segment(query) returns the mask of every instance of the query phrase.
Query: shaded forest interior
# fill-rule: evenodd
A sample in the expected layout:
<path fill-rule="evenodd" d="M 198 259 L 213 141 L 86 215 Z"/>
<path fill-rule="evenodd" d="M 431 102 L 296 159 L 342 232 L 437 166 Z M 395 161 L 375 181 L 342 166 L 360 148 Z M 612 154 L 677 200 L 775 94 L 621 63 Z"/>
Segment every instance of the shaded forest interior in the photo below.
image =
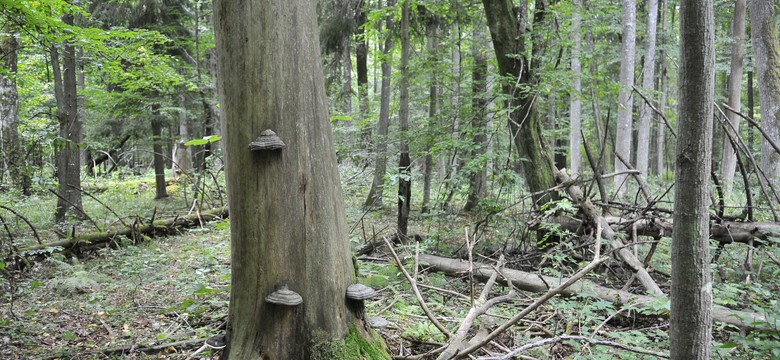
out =
<path fill-rule="evenodd" d="M 673 266 L 682 234 L 705 234 L 696 256 L 710 304 L 703 307 L 712 336 L 701 344 L 711 358 L 780 358 L 780 50 L 777 7 L 769 0 L 716 2 L 675 0 L 567 1 L 317 0 L 274 1 L 268 8 L 311 9 L 287 15 L 316 17 L 318 37 L 296 32 L 243 48 L 229 44 L 231 25 L 249 21 L 219 0 L 31 1 L 0 0 L 0 337 L 0 359 L 109 358 L 240 359 L 229 336 L 238 334 L 235 269 L 258 265 L 236 253 L 258 248 L 270 257 L 258 268 L 269 277 L 291 265 L 284 283 L 257 281 L 252 295 L 288 289 L 306 301 L 331 301 L 307 298 L 320 285 L 302 283 L 318 254 L 307 253 L 319 235 L 340 246 L 323 245 L 321 262 L 332 263 L 334 279 L 362 285 L 357 303 L 346 302 L 350 326 L 306 343 L 305 358 L 450 359 L 679 358 L 680 337 L 674 330 Z M 236 213 L 232 204 L 242 204 L 238 218 L 275 237 L 239 240 Z M 261 316 L 290 320 L 263 295 L 254 296 Z M 681 54 L 693 35 L 712 36 L 701 55 Z M 318 56 L 271 65 L 254 63 L 310 51 L 318 43 Z M 699 4 L 708 23 L 684 23 L 692 4 Z M 713 93 L 697 100 L 688 85 Z M 698 104 L 707 122 L 696 123 L 693 105 Z M 252 28 L 245 39 L 269 39 Z M 269 85 L 240 88 L 262 77 Z M 686 182 L 688 171 L 699 171 L 699 180 Z M 307 320 L 303 306 L 289 313 Z M 254 112 L 250 119 L 234 119 L 241 111 Z M 695 214 L 701 220 L 697 229 L 688 225 Z M 286 51 L 262 52 L 282 43 Z M 690 62 L 701 65 L 701 81 Z M 705 30 L 686 33 L 694 24 Z"/>

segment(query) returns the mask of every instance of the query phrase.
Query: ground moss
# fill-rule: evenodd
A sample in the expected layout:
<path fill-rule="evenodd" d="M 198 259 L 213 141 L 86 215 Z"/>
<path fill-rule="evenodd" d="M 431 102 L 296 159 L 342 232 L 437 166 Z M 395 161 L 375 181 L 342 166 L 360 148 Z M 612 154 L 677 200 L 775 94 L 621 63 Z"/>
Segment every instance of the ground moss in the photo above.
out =
<path fill-rule="evenodd" d="M 342 340 L 335 340 L 331 339 L 324 333 L 318 333 L 314 335 L 315 343 L 312 349 L 311 360 L 329 360 L 333 359 L 356 360 L 388 360 L 392 359 L 387 350 L 387 347 L 382 338 L 373 330 L 365 331 L 352 326 Z"/>

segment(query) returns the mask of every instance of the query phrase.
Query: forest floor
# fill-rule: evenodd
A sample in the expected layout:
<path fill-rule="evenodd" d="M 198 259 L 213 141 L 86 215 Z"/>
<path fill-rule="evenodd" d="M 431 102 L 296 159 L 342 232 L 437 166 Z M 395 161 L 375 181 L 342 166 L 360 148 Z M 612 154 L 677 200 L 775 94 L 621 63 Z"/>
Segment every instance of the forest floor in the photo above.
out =
<path fill-rule="evenodd" d="M 229 296 L 230 272 L 229 228 L 217 221 L 170 236 L 154 238 L 134 244 L 128 240 L 116 247 L 92 251 L 80 260 L 56 255 L 35 264 L 28 271 L 0 280 L 0 359 L 216 359 L 220 355 L 207 350 L 191 357 L 208 337 L 224 332 Z M 553 337 L 560 334 L 595 336 L 641 349 L 665 350 L 668 344 L 668 319 L 586 295 L 568 298 L 554 298 L 486 348 L 499 355 L 516 346 Z M 367 315 L 384 317 L 390 324 L 378 330 L 394 355 L 420 354 L 445 344 L 445 339 L 424 315 L 407 282 L 386 252 L 378 251 L 360 258 L 360 281 L 378 290 L 379 296 L 367 304 Z M 123 214 L 135 213 L 144 218 L 187 214 L 190 202 L 173 183 L 170 187 L 172 198 L 153 202 L 153 188 L 147 180 L 101 184 L 101 197 Z M 350 241 L 356 250 L 368 241 L 391 235 L 395 217 L 389 200 L 380 211 L 367 212 L 360 209 L 368 170 L 350 169 L 343 173 Z M 418 279 L 429 307 L 448 328 L 455 329 L 470 307 L 468 294 L 475 288 L 478 294 L 482 285 L 436 273 L 421 272 Z M 411 232 L 436 241 L 422 241 L 420 251 L 452 256 L 463 242 L 467 226 L 479 220 L 469 215 L 436 211 L 430 217 L 415 215 Z M 715 335 L 716 357 L 745 358 L 780 358 L 780 344 L 775 336 L 748 338 L 716 324 Z M 656 357 L 631 353 L 611 347 L 565 340 L 523 353 L 530 358 L 605 358 L 648 359 Z M 496 215 L 481 241 L 506 249 L 518 244 L 501 239 L 522 238 L 513 214 Z M 578 269 L 564 251 L 533 252 L 535 269 L 544 275 L 567 276 Z M 739 300 L 777 299 L 769 285 L 762 288 L 733 285 L 716 289 L 717 301 L 741 308 Z M 479 320 L 474 330 L 494 328 L 533 300 L 537 295 L 522 292 L 517 299 L 495 307 Z M 56 237 L 46 216 L 53 207 L 53 198 L 18 203 L 16 208 L 41 225 L 43 237 Z M 110 215 L 86 198 L 85 205 L 101 221 L 109 222 Z M 608 267 L 595 276 L 602 284 L 615 279 L 604 275 L 615 270 Z M 668 256 L 661 245 L 655 259 L 668 266 Z M 509 261 L 513 268 L 529 263 L 516 256 Z M 408 260 L 414 253 L 414 248 L 399 249 Z M 507 288 L 497 285 L 493 295 L 506 294 Z M 86 232 L 83 222 L 78 231 Z M 213 196 L 213 206 L 220 203 Z"/>

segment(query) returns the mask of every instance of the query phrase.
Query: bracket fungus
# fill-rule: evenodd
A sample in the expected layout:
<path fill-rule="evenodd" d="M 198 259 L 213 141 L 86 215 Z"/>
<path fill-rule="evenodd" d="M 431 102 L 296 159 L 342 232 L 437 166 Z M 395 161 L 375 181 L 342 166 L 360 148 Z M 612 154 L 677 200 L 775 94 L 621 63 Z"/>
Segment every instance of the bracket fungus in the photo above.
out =
<path fill-rule="evenodd" d="M 286 144 L 282 141 L 274 131 L 270 129 L 266 129 L 261 133 L 259 137 L 253 141 L 249 143 L 248 147 L 250 151 L 280 150 L 286 148 Z"/>
<path fill-rule="evenodd" d="M 205 346 L 216 350 L 224 348 L 226 345 L 226 339 L 224 334 L 219 334 L 221 335 L 216 335 L 209 338 L 205 340 Z"/>
<path fill-rule="evenodd" d="M 346 291 L 347 305 L 354 311 L 356 316 L 361 320 L 365 322 L 365 300 L 374 297 L 376 293 L 375 290 L 365 285 L 357 283 L 359 284 L 355 284 L 349 285 Z"/>
<path fill-rule="evenodd" d="M 273 304 L 284 306 L 296 306 L 302 303 L 303 301 L 302 297 L 297 293 L 291 290 L 289 290 L 287 284 L 283 285 L 277 290 L 265 297 L 265 301 L 268 303 Z"/>

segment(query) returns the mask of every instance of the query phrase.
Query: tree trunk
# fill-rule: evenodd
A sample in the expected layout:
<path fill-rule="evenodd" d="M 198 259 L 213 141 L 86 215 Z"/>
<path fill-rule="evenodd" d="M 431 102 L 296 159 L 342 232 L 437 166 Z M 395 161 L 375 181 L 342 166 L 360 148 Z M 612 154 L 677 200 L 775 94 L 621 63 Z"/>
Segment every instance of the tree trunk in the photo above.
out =
<path fill-rule="evenodd" d="M 364 152 L 369 153 L 371 149 L 371 123 L 368 118 L 370 104 L 368 94 L 368 41 L 364 26 L 367 21 L 367 16 L 364 8 L 359 9 L 356 38 L 356 64 L 359 108 L 359 120 L 361 135 L 361 147 Z M 367 6 L 364 2 L 362 6 Z"/>
<path fill-rule="evenodd" d="M 668 41 L 668 30 L 666 18 L 669 0 L 662 0 L 661 21 L 661 46 L 659 63 L 660 83 L 661 91 L 658 110 L 663 114 L 665 114 L 668 92 L 668 84 L 666 54 L 665 46 Z M 658 120 L 656 124 L 657 129 L 656 134 L 656 175 L 663 176 L 665 169 L 664 165 L 665 151 L 665 135 L 666 127 L 663 119 L 657 116 Z"/>
<path fill-rule="evenodd" d="M 400 239 L 405 239 L 408 232 L 408 221 L 410 209 L 411 189 L 411 162 L 409 153 L 408 136 L 409 100 L 409 54 L 410 50 L 409 37 L 409 0 L 404 0 L 402 6 L 401 31 L 401 44 L 402 48 L 400 72 L 401 72 L 400 85 L 399 123 L 400 131 L 399 187 L 398 190 L 398 231 Z"/>
<path fill-rule="evenodd" d="M 582 160 L 581 155 L 581 145 L 582 141 L 581 134 L 581 83 L 582 71 L 580 59 L 581 53 L 581 28 L 580 24 L 581 20 L 580 12 L 582 8 L 582 0 L 574 0 L 573 5 L 571 32 L 572 36 L 571 65 L 571 70 L 573 74 L 570 104 L 570 120 L 569 143 L 569 170 L 573 177 L 577 177 L 580 173 Z"/>
<path fill-rule="evenodd" d="M 532 194 L 555 186 L 552 155 L 548 144 L 543 136 L 542 122 L 538 117 L 534 108 L 537 93 L 523 89 L 523 86 L 534 86 L 533 68 L 529 68 L 529 62 L 524 54 L 525 44 L 525 27 L 520 27 L 513 11 L 513 2 L 509 0 L 483 0 L 487 21 L 492 37 L 499 69 L 501 75 L 508 75 L 517 79 L 502 85 L 502 90 L 509 98 L 509 107 L 513 109 L 508 120 L 510 133 L 519 155 L 528 166 L 523 166 L 525 180 Z M 555 194 L 546 193 L 533 196 L 534 203 L 541 205 L 557 198 Z M 537 0 L 535 12 L 539 22 L 544 15 L 544 1 Z M 514 87 L 515 83 L 521 86 L 521 90 Z"/>
<path fill-rule="evenodd" d="M 214 3 L 220 97 L 226 153 L 226 175 L 231 224 L 232 276 L 225 359 L 311 359 L 319 350 L 331 348 L 322 341 L 343 338 L 351 325 L 357 324 L 356 314 L 348 309 L 345 298 L 346 287 L 353 281 L 353 269 L 348 241 L 344 207 L 327 107 L 314 2 L 302 0 L 218 0 Z M 250 151 L 247 146 L 268 129 L 273 130 L 286 145 L 283 149 Z M 293 307 L 266 302 L 266 297 L 284 286 L 301 295 L 302 303 Z"/>
<path fill-rule="evenodd" d="M 342 87 L 343 106 L 342 111 L 344 116 L 352 117 L 352 68 L 351 53 L 349 44 L 346 43 L 343 50 L 342 69 L 343 80 Z M 343 142 L 342 146 L 347 150 L 347 154 L 344 154 L 346 158 L 351 159 L 350 153 L 353 149 L 353 120 L 344 121 L 344 129 L 342 129 L 344 135 L 342 140 Z"/>
<path fill-rule="evenodd" d="M 60 69 L 59 53 L 54 45 L 51 49 L 51 57 L 54 81 L 55 95 L 57 106 L 57 115 L 59 122 L 59 133 L 62 143 L 58 145 L 56 151 L 57 175 L 59 187 L 55 216 L 55 222 L 63 222 L 68 211 L 72 207 L 83 210 L 80 189 L 80 161 L 78 145 L 79 136 L 81 132 L 81 124 L 78 117 L 77 104 L 76 71 L 76 62 L 75 49 L 72 43 L 66 41 L 63 46 L 62 57 L 62 65 Z M 63 23 L 73 25 L 73 15 L 63 15 Z M 78 210 L 73 213 L 78 218 L 83 218 L 83 212 Z"/>
<path fill-rule="evenodd" d="M 758 76 L 759 98 L 762 127 L 770 138 L 776 143 L 780 142 L 780 43 L 778 39 L 778 30 L 776 22 L 774 2 L 770 0 L 750 0 L 749 7 L 751 22 L 751 37 L 755 55 L 756 72 Z M 761 162 L 760 166 L 773 183 L 780 184 L 780 155 L 774 150 L 769 141 L 763 139 L 761 143 Z"/>
<path fill-rule="evenodd" d="M 365 208 L 381 208 L 383 203 L 384 177 L 386 172 L 387 162 L 387 138 L 389 126 L 390 101 L 391 91 L 390 87 L 391 83 L 392 71 L 391 63 L 393 42 L 391 33 L 393 28 L 393 20 L 392 16 L 388 16 L 386 20 L 387 36 L 382 52 L 383 54 L 381 62 L 381 82 L 380 111 L 376 137 L 375 152 L 375 172 L 370 190 L 364 205 Z M 395 0 L 390 0 L 387 5 L 389 7 L 395 5 Z"/>
<path fill-rule="evenodd" d="M 471 164 L 467 166 L 469 177 L 469 189 L 466 202 L 462 211 L 469 212 L 475 210 L 483 195 L 486 179 L 486 164 L 484 156 L 487 146 L 487 124 L 486 109 L 488 104 L 487 81 L 487 60 L 484 45 L 487 41 L 484 30 L 478 22 L 474 27 L 473 33 L 472 54 L 473 63 L 472 70 L 472 114 L 470 128 L 471 140 L 467 160 Z"/>
<path fill-rule="evenodd" d="M 631 158 L 632 126 L 632 115 L 633 103 L 631 94 L 634 82 L 636 28 L 636 0 L 622 0 L 622 22 L 623 26 L 621 52 L 620 81 L 619 99 L 615 141 L 615 153 L 620 155 L 629 162 Z M 625 183 L 627 179 L 627 175 L 619 175 L 614 178 L 614 185 L 620 197 L 625 195 L 627 188 Z M 625 171 L 628 169 L 617 156 L 615 156 L 614 167 L 616 172 Z"/>
<path fill-rule="evenodd" d="M 647 0 L 648 13 L 645 54 L 643 66 L 643 72 L 642 89 L 650 100 L 654 98 L 655 72 L 656 32 L 658 16 L 658 0 Z M 636 161 L 636 169 L 641 172 L 642 176 L 648 177 L 650 145 L 650 120 L 654 114 L 649 104 L 643 101 L 640 107 Z"/>
<path fill-rule="evenodd" d="M 712 0 L 685 0 L 680 2 L 680 40 L 679 101 L 678 108 L 679 118 L 677 144 L 675 189 L 686 189 L 675 193 L 674 231 L 672 237 L 671 261 L 672 267 L 670 338 L 670 359 L 709 359 L 712 324 L 712 281 L 710 272 L 709 239 L 709 184 L 711 165 L 715 59 L 714 46 L 714 13 Z"/>
<path fill-rule="evenodd" d="M 7 174 L 9 182 L 13 184 L 25 195 L 31 195 L 31 180 L 27 168 L 22 145 L 18 130 L 18 109 L 17 105 L 18 95 L 16 82 L 17 64 L 17 54 L 19 45 L 16 39 L 17 34 L 11 29 L 7 22 L 0 36 L 0 67 L 8 71 L 0 74 L 0 185 Z"/>
<path fill-rule="evenodd" d="M 432 149 L 437 126 L 438 100 L 438 96 L 439 90 L 437 74 L 438 54 L 439 41 L 438 38 L 439 18 L 432 14 L 432 18 L 427 27 L 427 49 L 429 58 L 430 78 L 428 116 L 428 139 L 426 139 L 426 145 L 424 161 L 423 192 L 423 200 L 421 213 L 426 214 L 430 209 L 431 184 L 433 175 L 433 158 Z"/>
<path fill-rule="evenodd" d="M 189 146 L 183 145 L 190 140 L 189 119 L 187 114 L 185 97 L 182 93 L 180 96 L 180 106 L 181 110 L 179 118 L 179 130 L 178 139 L 175 144 L 173 153 L 172 172 L 173 178 L 177 178 L 182 174 L 189 173 L 192 169 L 192 157 Z"/>
<path fill-rule="evenodd" d="M 155 175 L 156 194 L 154 199 L 160 199 L 168 197 L 166 189 L 165 172 L 165 163 L 163 154 L 162 121 L 159 109 L 161 105 L 157 104 L 153 104 L 152 107 L 153 116 L 151 122 L 153 153 L 153 164 Z"/>
<path fill-rule="evenodd" d="M 736 0 L 731 28 L 732 35 L 730 72 L 728 78 L 728 91 L 727 98 L 728 106 L 737 110 L 741 110 L 741 91 L 744 47 L 745 25 L 746 0 Z M 731 194 L 733 186 L 733 180 L 735 172 L 737 159 L 736 151 L 729 140 L 728 135 L 724 134 L 723 150 L 721 168 L 721 180 L 724 192 L 727 196 Z M 731 127 L 726 127 L 725 132 L 730 133 L 732 138 L 737 138 L 741 118 L 736 114 L 732 112 L 726 112 L 727 117 Z M 732 131 L 732 126 L 737 132 Z"/>

